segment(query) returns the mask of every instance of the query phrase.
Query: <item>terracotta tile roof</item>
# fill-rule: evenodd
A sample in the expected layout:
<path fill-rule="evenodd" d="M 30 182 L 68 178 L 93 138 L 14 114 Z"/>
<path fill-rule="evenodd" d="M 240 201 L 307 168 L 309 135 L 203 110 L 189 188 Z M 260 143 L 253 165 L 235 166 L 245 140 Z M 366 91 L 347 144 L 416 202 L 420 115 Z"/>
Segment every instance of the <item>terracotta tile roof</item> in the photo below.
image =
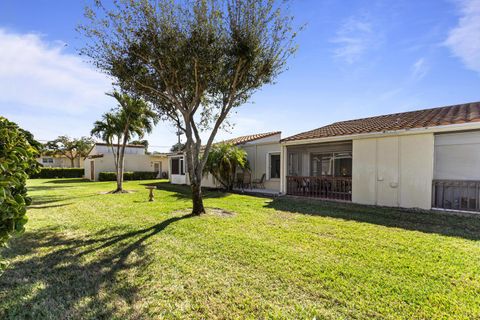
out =
<path fill-rule="evenodd" d="M 226 143 L 236 145 L 238 145 L 269 137 L 281 133 L 280 131 L 277 131 L 273 132 L 264 133 L 249 135 L 238 137 L 231 139 L 222 141 L 219 143 Z"/>
<path fill-rule="evenodd" d="M 281 140 L 283 141 L 291 141 L 307 139 L 321 138 L 369 133 L 391 131 L 407 129 L 431 127 L 472 122 L 480 122 L 480 102 L 469 103 L 422 110 L 385 115 L 353 120 L 338 122 L 317 129 L 297 134 Z"/>

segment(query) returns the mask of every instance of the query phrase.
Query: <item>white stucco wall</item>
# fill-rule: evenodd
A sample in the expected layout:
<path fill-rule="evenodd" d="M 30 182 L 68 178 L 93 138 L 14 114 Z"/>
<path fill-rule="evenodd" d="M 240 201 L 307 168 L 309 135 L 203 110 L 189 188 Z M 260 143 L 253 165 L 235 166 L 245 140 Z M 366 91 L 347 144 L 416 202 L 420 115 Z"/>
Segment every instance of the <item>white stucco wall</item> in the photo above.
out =
<path fill-rule="evenodd" d="M 71 161 L 67 157 L 49 156 L 40 156 L 40 157 L 36 159 L 38 163 L 45 167 L 66 168 L 71 168 Z M 77 168 L 83 168 L 84 166 L 84 159 L 82 158 L 78 158 L 74 159 L 74 167 Z M 44 163 L 43 160 L 45 158 L 51 158 L 53 161 L 53 163 Z"/>
<path fill-rule="evenodd" d="M 364 204 L 411 208 L 431 209 L 434 149 L 434 136 L 431 132 L 424 134 L 374 138 L 353 140 L 353 165 L 352 188 L 352 202 Z"/>
<path fill-rule="evenodd" d="M 247 152 L 249 162 L 252 173 L 252 179 L 261 179 L 262 175 L 266 174 L 265 188 L 271 190 L 280 191 L 280 178 L 269 178 L 269 160 L 268 156 L 271 154 L 281 154 L 281 146 L 277 139 L 277 141 L 263 143 L 261 144 L 254 144 L 239 146 Z"/>
<path fill-rule="evenodd" d="M 90 153 L 91 154 L 101 154 L 112 153 L 112 147 L 110 146 L 105 145 L 101 144 L 96 144 L 92 149 Z M 145 148 L 142 146 L 136 146 L 132 147 L 128 145 L 125 149 L 125 154 L 134 154 L 141 155 L 145 154 Z"/>
<path fill-rule="evenodd" d="M 142 154 L 125 154 L 124 171 L 154 171 L 154 162 L 162 162 L 161 168 L 162 172 L 168 172 L 168 161 L 166 156 L 158 156 Z M 95 181 L 98 180 L 99 172 L 115 172 L 115 167 L 113 154 L 109 153 L 105 154 L 101 158 L 87 159 L 85 161 L 85 177 L 90 180 L 91 174 L 91 162 L 94 161 L 94 173 Z"/>
<path fill-rule="evenodd" d="M 268 178 L 268 168 L 269 162 L 268 155 L 273 153 L 280 155 L 281 151 L 281 146 L 279 142 L 280 134 L 259 140 L 259 143 L 252 142 L 238 146 L 247 152 L 247 156 L 252 172 L 252 179 L 261 179 L 263 174 L 267 174 L 267 178 L 265 182 L 265 188 L 271 190 L 280 191 L 280 178 Z M 170 182 L 173 184 L 188 184 L 188 175 L 170 175 Z M 211 175 L 207 175 L 202 180 L 202 185 L 205 187 L 220 187 L 220 184 L 215 181 Z M 170 159 L 174 157 L 179 157 L 177 156 L 171 156 Z"/>

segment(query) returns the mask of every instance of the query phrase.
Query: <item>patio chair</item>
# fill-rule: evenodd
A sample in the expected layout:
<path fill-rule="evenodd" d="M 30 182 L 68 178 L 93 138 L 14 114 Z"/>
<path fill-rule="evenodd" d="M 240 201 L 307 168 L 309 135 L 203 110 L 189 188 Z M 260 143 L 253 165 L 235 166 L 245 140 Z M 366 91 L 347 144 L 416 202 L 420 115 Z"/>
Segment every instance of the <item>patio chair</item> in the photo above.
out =
<path fill-rule="evenodd" d="M 266 179 L 266 175 L 265 173 L 260 177 L 262 178 L 253 180 L 253 187 L 256 188 L 265 189 L 265 185 L 264 184 Z"/>
<path fill-rule="evenodd" d="M 247 171 L 245 171 L 243 175 L 242 189 L 247 188 L 247 189 L 251 189 L 252 187 L 251 172 Z"/>

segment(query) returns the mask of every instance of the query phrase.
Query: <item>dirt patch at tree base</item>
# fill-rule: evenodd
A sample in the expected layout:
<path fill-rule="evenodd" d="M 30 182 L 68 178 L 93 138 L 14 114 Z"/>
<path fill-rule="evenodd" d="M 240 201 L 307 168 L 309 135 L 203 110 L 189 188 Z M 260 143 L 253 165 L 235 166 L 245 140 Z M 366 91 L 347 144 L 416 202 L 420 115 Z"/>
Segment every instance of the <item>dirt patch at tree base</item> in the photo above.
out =
<path fill-rule="evenodd" d="M 201 216 L 206 215 L 224 217 L 224 218 L 233 217 L 237 214 L 220 208 L 204 208 L 206 209 L 206 213 Z M 171 213 L 176 216 L 182 216 L 191 214 L 192 209 L 188 208 L 190 209 L 186 209 L 176 210 Z"/>
<path fill-rule="evenodd" d="M 98 192 L 98 194 L 103 194 L 101 195 L 110 194 L 127 194 L 136 192 L 136 190 L 124 190 L 120 192 L 116 191 L 106 191 Z"/>

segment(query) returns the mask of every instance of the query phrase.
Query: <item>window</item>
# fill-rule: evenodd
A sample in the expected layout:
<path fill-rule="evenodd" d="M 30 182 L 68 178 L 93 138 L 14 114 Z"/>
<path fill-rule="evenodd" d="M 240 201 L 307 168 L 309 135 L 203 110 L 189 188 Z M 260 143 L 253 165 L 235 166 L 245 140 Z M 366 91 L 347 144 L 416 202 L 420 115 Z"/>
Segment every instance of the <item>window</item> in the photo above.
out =
<path fill-rule="evenodd" d="M 47 164 L 53 164 L 53 158 L 42 158 L 42 163 Z"/>
<path fill-rule="evenodd" d="M 311 176 L 318 176 L 351 177 L 352 173 L 352 156 L 351 152 L 345 152 L 343 153 L 335 153 L 313 154 L 311 156 Z"/>
<path fill-rule="evenodd" d="M 348 177 L 352 176 L 352 157 L 351 153 L 337 153 L 339 154 L 335 154 L 334 161 L 335 176 L 338 177 Z"/>
<path fill-rule="evenodd" d="M 269 174 L 270 172 L 269 178 L 272 179 L 276 179 L 280 178 L 280 154 L 270 154 L 269 157 Z"/>
<path fill-rule="evenodd" d="M 289 153 L 288 156 L 289 157 L 288 164 L 288 175 L 291 176 L 297 176 L 301 175 L 302 171 L 301 160 L 301 154 L 297 153 Z"/>
<path fill-rule="evenodd" d="M 332 154 L 313 154 L 312 157 L 312 162 L 311 166 L 312 176 L 331 176 L 333 171 L 333 158 Z"/>
<path fill-rule="evenodd" d="M 184 159 L 182 158 L 172 158 L 171 163 L 172 167 L 171 169 L 171 173 L 175 175 L 185 175 L 184 168 Z"/>

